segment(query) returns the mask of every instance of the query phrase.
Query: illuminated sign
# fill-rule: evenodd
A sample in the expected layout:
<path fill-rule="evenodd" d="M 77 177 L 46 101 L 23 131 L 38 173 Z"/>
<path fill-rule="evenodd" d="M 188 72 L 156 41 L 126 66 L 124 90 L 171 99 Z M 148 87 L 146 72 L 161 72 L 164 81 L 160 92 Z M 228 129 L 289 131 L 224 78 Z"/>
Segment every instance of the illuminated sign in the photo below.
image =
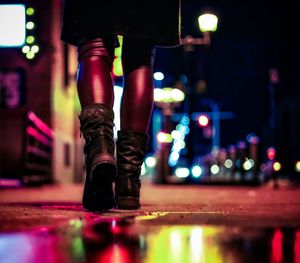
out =
<path fill-rule="evenodd" d="M 26 21 L 25 6 L 21 4 L 8 4 L 6 5 L 0 5 L 0 47 L 20 47 L 24 45 L 26 36 Z"/>

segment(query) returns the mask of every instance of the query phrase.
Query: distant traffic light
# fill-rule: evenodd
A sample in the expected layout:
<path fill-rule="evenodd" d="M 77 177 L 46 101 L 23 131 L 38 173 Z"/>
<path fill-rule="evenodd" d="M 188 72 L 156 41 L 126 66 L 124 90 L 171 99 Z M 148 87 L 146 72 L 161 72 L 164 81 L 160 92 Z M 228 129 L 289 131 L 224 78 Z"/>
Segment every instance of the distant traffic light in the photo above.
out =
<path fill-rule="evenodd" d="M 276 149 L 272 147 L 271 147 L 267 149 L 267 156 L 269 160 L 274 160 L 276 156 Z"/>

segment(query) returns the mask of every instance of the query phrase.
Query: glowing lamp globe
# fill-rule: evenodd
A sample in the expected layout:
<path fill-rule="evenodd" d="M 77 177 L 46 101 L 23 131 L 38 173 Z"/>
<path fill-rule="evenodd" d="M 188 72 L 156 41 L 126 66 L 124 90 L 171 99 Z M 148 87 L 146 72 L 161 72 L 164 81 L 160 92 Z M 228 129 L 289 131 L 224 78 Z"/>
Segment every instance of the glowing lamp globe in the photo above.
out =
<path fill-rule="evenodd" d="M 217 29 L 218 20 L 217 16 L 216 16 L 212 14 L 202 14 L 204 15 L 200 15 L 198 18 L 199 27 L 201 32 L 215 32 Z"/>

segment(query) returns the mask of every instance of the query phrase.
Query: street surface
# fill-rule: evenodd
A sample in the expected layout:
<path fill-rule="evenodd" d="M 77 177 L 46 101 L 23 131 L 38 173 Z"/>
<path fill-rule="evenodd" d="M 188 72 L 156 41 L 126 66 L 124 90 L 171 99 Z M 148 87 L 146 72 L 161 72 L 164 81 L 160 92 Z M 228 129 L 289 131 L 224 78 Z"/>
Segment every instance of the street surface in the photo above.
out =
<path fill-rule="evenodd" d="M 142 189 L 141 210 L 125 211 L 115 209 L 101 213 L 93 213 L 85 211 L 80 204 L 82 185 L 52 185 L 33 188 L 15 189 L 0 189 L 0 262 L 142 262 L 271 262 L 287 262 L 300 263 L 300 188 L 286 184 L 275 190 L 269 185 L 248 187 L 242 186 L 159 185 L 154 185 L 148 182 L 143 182 Z"/>

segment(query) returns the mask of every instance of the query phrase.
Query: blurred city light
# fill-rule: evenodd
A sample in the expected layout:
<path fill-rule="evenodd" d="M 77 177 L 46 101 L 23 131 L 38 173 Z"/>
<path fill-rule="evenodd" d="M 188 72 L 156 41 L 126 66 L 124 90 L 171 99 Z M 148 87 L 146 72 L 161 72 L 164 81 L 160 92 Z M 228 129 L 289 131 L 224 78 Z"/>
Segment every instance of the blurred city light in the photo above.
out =
<path fill-rule="evenodd" d="M 300 161 L 297 161 L 295 165 L 295 168 L 296 172 L 300 172 Z"/>
<path fill-rule="evenodd" d="M 30 21 L 26 23 L 26 29 L 31 30 L 33 29 L 35 25 L 34 24 L 32 21 Z"/>
<path fill-rule="evenodd" d="M 26 43 L 31 44 L 35 41 L 35 40 L 34 36 L 30 36 L 32 35 L 26 37 Z"/>
<path fill-rule="evenodd" d="M 184 125 L 189 125 L 190 121 L 190 120 L 189 116 L 186 115 L 185 114 L 181 120 L 181 124 Z"/>
<path fill-rule="evenodd" d="M 232 160 L 228 159 L 226 159 L 226 161 L 224 163 L 225 167 L 229 169 L 230 168 L 234 165 L 233 164 Z"/>
<path fill-rule="evenodd" d="M 33 59 L 35 57 L 35 53 L 30 51 L 27 53 L 26 54 L 26 58 L 29 59 Z"/>
<path fill-rule="evenodd" d="M 118 77 L 119 77 L 123 75 L 123 71 L 121 59 L 122 58 L 116 57 L 113 62 L 113 74 Z"/>
<path fill-rule="evenodd" d="M 176 165 L 178 162 L 180 155 L 178 151 L 172 151 L 169 157 L 168 163 L 170 166 L 171 167 L 177 166 Z"/>
<path fill-rule="evenodd" d="M 275 148 L 271 147 L 267 149 L 267 156 L 269 160 L 274 160 L 276 155 L 276 151 Z"/>
<path fill-rule="evenodd" d="M 157 140 L 161 143 L 171 143 L 173 140 L 172 136 L 170 136 L 172 135 L 164 132 L 159 132 L 157 135 Z"/>
<path fill-rule="evenodd" d="M 198 17 L 199 29 L 200 27 L 201 32 L 213 32 L 217 30 L 218 20 L 217 16 L 212 14 L 203 14 Z"/>
<path fill-rule="evenodd" d="M 30 51 L 30 47 L 26 45 L 22 47 L 22 52 L 25 54 L 29 52 Z"/>
<path fill-rule="evenodd" d="M 155 157 L 150 156 L 146 158 L 145 161 L 146 166 L 150 168 L 154 168 L 156 166 L 156 162 L 157 162 Z"/>
<path fill-rule="evenodd" d="M 35 10 L 33 8 L 29 7 L 26 9 L 26 15 L 30 16 L 34 14 L 35 12 Z"/>
<path fill-rule="evenodd" d="M 173 150 L 178 151 L 178 152 L 186 147 L 186 144 L 184 140 L 176 140 L 176 142 L 174 142 L 173 149 Z"/>
<path fill-rule="evenodd" d="M 254 161 L 251 159 L 247 160 L 243 163 L 243 169 L 246 170 L 250 170 L 254 165 Z"/>
<path fill-rule="evenodd" d="M 115 118 L 114 119 L 115 126 L 114 133 L 114 138 L 117 139 L 117 131 L 120 130 L 120 111 L 121 101 L 123 93 L 123 87 L 116 85 L 114 85 L 114 100 L 113 109 Z"/>
<path fill-rule="evenodd" d="M 209 123 L 209 117 L 207 115 L 203 114 L 201 114 L 198 118 L 198 124 L 202 127 L 206 127 Z"/>
<path fill-rule="evenodd" d="M 183 135 L 180 131 L 176 130 L 173 130 L 171 134 L 171 136 L 172 136 L 174 140 L 178 140 L 183 139 Z"/>
<path fill-rule="evenodd" d="M 215 175 L 219 173 L 219 169 L 220 170 L 218 165 L 214 164 L 215 165 L 212 165 L 210 169 L 211 173 Z"/>
<path fill-rule="evenodd" d="M 201 176 L 202 174 L 202 168 L 198 165 L 194 165 L 196 166 L 193 166 L 191 170 L 192 174 L 193 177 L 197 178 Z"/>
<path fill-rule="evenodd" d="M 115 48 L 114 53 L 115 58 L 113 62 L 113 72 L 114 76 L 119 77 L 123 76 L 123 69 L 121 57 L 122 52 L 123 40 L 123 36 L 118 35 L 117 38 L 118 38 L 119 46 L 120 47 Z"/>
<path fill-rule="evenodd" d="M 141 167 L 141 176 L 144 176 L 146 174 L 146 170 L 145 163 L 144 161 Z"/>
<path fill-rule="evenodd" d="M 177 169 L 176 167 L 175 174 L 178 178 L 185 178 L 189 176 L 190 174 L 190 170 L 188 168 L 182 167 L 178 167 Z"/>
<path fill-rule="evenodd" d="M 39 47 L 40 46 L 34 45 L 31 47 L 31 51 L 35 53 L 39 52 Z"/>
<path fill-rule="evenodd" d="M 154 101 L 157 102 L 168 103 L 179 102 L 183 101 L 185 97 L 184 93 L 180 90 L 179 89 L 175 89 L 168 87 L 162 88 L 164 89 L 156 88 L 154 90 Z"/>
<path fill-rule="evenodd" d="M 281 168 L 281 164 L 279 162 L 275 162 L 273 165 L 274 172 L 275 171 L 279 171 Z"/>
<path fill-rule="evenodd" d="M 154 79 L 160 81 L 164 79 L 164 74 L 161 72 L 155 72 L 153 75 Z"/>

